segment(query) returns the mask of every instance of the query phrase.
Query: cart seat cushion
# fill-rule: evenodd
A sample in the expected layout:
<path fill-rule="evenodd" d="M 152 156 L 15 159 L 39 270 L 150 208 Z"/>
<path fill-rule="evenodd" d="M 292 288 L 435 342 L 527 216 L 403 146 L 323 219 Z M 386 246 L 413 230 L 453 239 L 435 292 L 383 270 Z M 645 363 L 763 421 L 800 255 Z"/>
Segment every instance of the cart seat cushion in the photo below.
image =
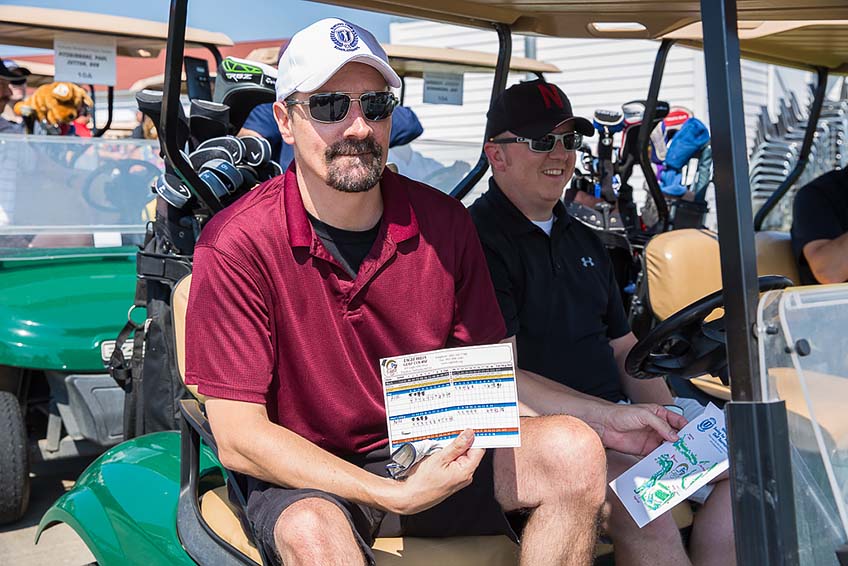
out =
<path fill-rule="evenodd" d="M 505 536 L 482 536 L 480 537 L 428 538 L 402 537 L 377 539 L 374 548 L 377 566 L 412 566 L 438 564 L 449 564 L 453 566 L 468 566 L 484 564 L 488 566 L 518 566 L 518 546 Z M 258 564 L 262 564 L 258 551 L 244 532 L 235 510 L 228 498 L 226 485 L 205 493 L 201 501 L 201 512 L 204 519 L 216 534 Z"/>
<path fill-rule="evenodd" d="M 685 229 L 660 234 L 649 241 L 645 250 L 645 261 L 647 270 L 648 298 L 653 314 L 662 321 L 693 302 L 721 288 L 721 273 L 718 235 L 707 230 Z M 758 232 L 755 239 L 758 275 L 783 275 L 797 284 L 799 277 L 792 250 L 789 232 Z"/>
<path fill-rule="evenodd" d="M 175 351 L 177 359 L 178 370 L 181 378 L 185 384 L 185 321 L 192 275 L 189 274 L 181 279 L 176 283 L 172 292 L 172 312 L 175 343 Z M 203 395 L 200 395 L 196 385 L 186 385 L 187 389 L 200 403 L 205 403 L 206 399 Z"/>
<path fill-rule="evenodd" d="M 797 265 L 792 247 L 790 232 L 764 231 L 755 233 L 757 254 L 757 267 L 759 275 L 782 275 L 792 280 L 795 285 L 801 284 Z"/>
<path fill-rule="evenodd" d="M 676 312 L 703 297 L 721 288 L 721 275 L 718 240 L 716 233 L 705 230 L 683 229 L 664 233 L 656 236 L 645 247 L 645 262 L 647 274 L 648 299 L 654 316 L 660 320 L 664 320 Z"/>

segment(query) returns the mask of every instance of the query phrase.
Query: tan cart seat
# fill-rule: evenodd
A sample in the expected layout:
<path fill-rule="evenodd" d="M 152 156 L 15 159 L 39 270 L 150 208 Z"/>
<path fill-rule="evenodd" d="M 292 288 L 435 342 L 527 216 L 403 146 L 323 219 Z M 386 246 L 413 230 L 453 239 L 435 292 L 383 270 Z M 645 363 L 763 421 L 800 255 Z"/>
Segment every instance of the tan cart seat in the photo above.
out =
<path fill-rule="evenodd" d="M 661 234 L 650 240 L 645 249 L 645 261 L 649 304 L 657 320 L 664 320 L 686 306 L 722 288 L 718 235 L 708 230 L 684 229 Z M 783 275 L 797 284 L 799 279 L 789 233 L 764 231 L 755 234 L 758 275 Z M 691 380 L 692 384 L 711 396 L 725 400 L 731 400 L 730 390 L 718 377 L 706 375 Z M 724 313 L 720 308 L 708 318 L 716 318 Z"/>
<path fill-rule="evenodd" d="M 381 538 L 376 541 L 374 547 L 376 561 L 378 566 L 408 566 L 440 564 L 463 566 L 469 565 L 515 566 L 518 562 L 518 547 L 505 536 L 490 536 L 486 537 L 460 537 L 440 539 L 407 537 L 401 538 Z M 236 511 L 228 499 L 226 486 L 222 486 L 206 493 L 202 498 L 201 507 L 203 517 L 216 533 L 247 556 L 261 565 L 261 560 L 257 549 L 245 534 L 237 517 Z"/>
<path fill-rule="evenodd" d="M 374 547 L 378 566 L 410 566 L 438 564 L 447 564 L 455 566 L 518 566 L 518 546 L 505 536 L 484 536 L 482 537 L 426 538 L 402 537 L 376 539 Z M 217 535 L 261 565 L 259 553 L 242 528 L 236 509 L 229 501 L 225 485 L 204 493 L 201 500 L 201 512 L 204 520 Z M 181 377 L 185 380 L 185 317 L 189 296 L 191 275 L 187 275 L 175 285 L 172 296 L 172 307 L 178 368 Z M 188 390 L 202 403 L 206 400 L 197 390 L 196 386 L 187 386 Z"/>
<path fill-rule="evenodd" d="M 806 370 L 804 374 L 808 390 L 813 402 L 814 415 L 822 430 L 826 447 L 830 453 L 837 451 L 843 454 L 848 450 L 848 419 L 845 414 L 846 408 L 845 401 L 848 397 L 848 378 Z M 778 397 L 786 402 L 787 410 L 790 416 L 790 428 L 793 416 L 809 422 L 812 418 L 796 370 L 790 367 L 770 368 L 769 375 L 774 381 Z M 810 427 L 803 427 L 801 432 L 809 437 L 793 436 L 793 442 L 798 448 L 813 452 L 819 452 Z"/>

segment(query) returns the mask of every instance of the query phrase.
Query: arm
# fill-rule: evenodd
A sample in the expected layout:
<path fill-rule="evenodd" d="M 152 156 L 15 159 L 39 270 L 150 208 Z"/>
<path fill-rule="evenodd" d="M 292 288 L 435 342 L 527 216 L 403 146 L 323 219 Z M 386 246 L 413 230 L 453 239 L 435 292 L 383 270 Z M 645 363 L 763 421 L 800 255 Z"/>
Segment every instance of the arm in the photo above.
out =
<path fill-rule="evenodd" d="M 248 128 L 242 127 L 238 133 L 238 137 L 247 136 L 264 137 L 263 135 L 256 131 Z"/>
<path fill-rule="evenodd" d="M 677 441 L 676 431 L 686 425 L 686 420 L 657 404 L 633 405 L 620 405 L 576 391 L 564 385 L 529 371 L 516 369 L 516 377 L 521 405 L 528 407 L 538 414 L 568 414 L 580 419 L 596 431 L 605 447 L 621 452 L 640 455 L 647 454 L 663 441 Z M 511 344 L 515 352 L 515 337 L 510 337 L 501 342 Z"/>
<path fill-rule="evenodd" d="M 209 421 L 217 442 L 221 462 L 226 468 L 273 483 L 294 488 L 313 488 L 336 494 L 355 502 L 405 515 L 417 513 L 435 505 L 469 484 L 485 450 L 470 448 L 474 438 L 473 432 L 467 431 L 446 448 L 427 458 L 402 482 L 377 476 L 333 455 L 291 431 L 270 422 L 265 407 L 259 404 L 211 398 L 206 405 Z"/>
<path fill-rule="evenodd" d="M 834 190 L 841 191 L 844 178 L 840 172 L 832 172 L 814 180 L 799 190 L 793 203 L 793 222 L 791 230 L 793 252 L 800 266 L 806 263 L 818 283 L 840 283 L 848 280 L 848 262 L 845 255 L 848 250 L 848 236 L 845 232 L 840 212 L 841 205 L 839 200 L 834 200 Z"/>
<path fill-rule="evenodd" d="M 815 278 L 821 283 L 825 284 L 845 282 L 848 278 L 848 231 L 835 239 L 820 239 L 809 242 L 803 246 L 803 253 Z"/>
<path fill-rule="evenodd" d="M 631 331 L 623 336 L 610 341 L 618 367 L 624 393 L 633 403 L 644 403 L 673 404 L 673 398 L 663 378 L 658 378 L 646 380 L 633 378 L 625 371 L 625 362 L 628 354 L 637 341 L 636 337 Z"/>

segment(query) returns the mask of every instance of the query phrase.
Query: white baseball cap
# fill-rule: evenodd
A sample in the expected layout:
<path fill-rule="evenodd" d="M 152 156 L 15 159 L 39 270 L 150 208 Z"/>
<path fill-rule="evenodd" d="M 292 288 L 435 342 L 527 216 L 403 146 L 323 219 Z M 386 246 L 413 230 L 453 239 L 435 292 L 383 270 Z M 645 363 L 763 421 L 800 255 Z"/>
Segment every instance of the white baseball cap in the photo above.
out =
<path fill-rule="evenodd" d="M 381 73 L 390 87 L 397 88 L 401 87 L 401 80 L 395 71 L 389 66 L 387 55 L 373 34 L 361 27 L 339 18 L 327 18 L 314 23 L 300 31 L 293 36 L 280 57 L 276 87 L 276 96 L 278 101 L 282 101 L 295 92 L 313 93 L 329 80 L 341 67 L 350 62 L 357 62 L 370 65 Z"/>

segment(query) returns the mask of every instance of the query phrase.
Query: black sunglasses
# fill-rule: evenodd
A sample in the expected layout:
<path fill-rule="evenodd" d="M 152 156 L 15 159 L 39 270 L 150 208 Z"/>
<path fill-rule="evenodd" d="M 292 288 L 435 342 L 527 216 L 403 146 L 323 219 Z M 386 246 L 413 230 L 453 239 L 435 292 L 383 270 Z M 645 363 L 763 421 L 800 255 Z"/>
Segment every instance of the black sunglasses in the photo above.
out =
<path fill-rule="evenodd" d="M 389 117 L 398 104 L 398 100 L 393 93 L 386 91 L 364 92 L 358 97 L 353 97 L 348 93 L 338 92 L 313 94 L 306 100 L 289 100 L 285 101 L 286 106 L 308 105 L 309 113 L 313 120 L 323 123 L 333 123 L 341 121 L 346 117 L 350 108 L 352 101 L 359 101 L 363 116 L 370 121 L 380 121 Z"/>
<path fill-rule="evenodd" d="M 489 140 L 491 143 L 500 144 L 523 143 L 528 144 L 531 151 L 542 153 L 548 153 L 553 151 L 557 141 L 561 141 L 565 150 L 570 151 L 576 150 L 581 147 L 583 138 L 581 134 L 573 132 L 558 134 L 548 134 L 538 139 L 532 139 L 523 137 L 503 138 L 493 138 Z"/>

